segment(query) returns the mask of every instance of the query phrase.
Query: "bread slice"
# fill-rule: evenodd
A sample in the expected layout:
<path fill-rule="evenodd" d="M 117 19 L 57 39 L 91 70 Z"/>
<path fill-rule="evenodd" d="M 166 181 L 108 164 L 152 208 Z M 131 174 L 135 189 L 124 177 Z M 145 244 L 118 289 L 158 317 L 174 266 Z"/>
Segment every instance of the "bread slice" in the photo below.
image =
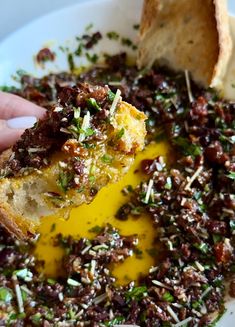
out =
<path fill-rule="evenodd" d="M 146 67 L 150 67 L 156 62 L 161 65 L 165 65 L 176 71 L 183 71 L 188 70 L 191 74 L 193 80 L 205 87 L 214 87 L 218 89 L 222 89 L 222 85 L 226 70 L 232 51 L 232 44 L 229 27 L 229 20 L 226 0 L 145 0 L 144 3 L 140 28 L 140 39 L 138 51 L 138 66 L 141 68 Z"/>
<path fill-rule="evenodd" d="M 11 151 L 5 152 L 1 157 L 5 160 L 2 164 L 0 184 L 0 223 L 11 233 L 20 239 L 26 239 L 34 235 L 42 217 L 48 215 L 57 213 L 59 209 L 77 206 L 83 203 L 89 203 L 101 188 L 110 182 L 115 182 L 126 173 L 133 161 L 135 154 L 143 149 L 146 132 L 145 127 L 146 116 L 128 103 L 121 101 L 120 94 L 112 94 L 108 88 L 94 87 L 85 84 L 71 90 L 68 98 L 68 90 L 64 90 L 59 104 L 48 115 L 46 120 L 41 121 L 33 128 L 26 131 Z M 42 146 L 45 142 L 45 150 L 44 155 Z M 78 108 L 73 106 L 77 103 Z"/>

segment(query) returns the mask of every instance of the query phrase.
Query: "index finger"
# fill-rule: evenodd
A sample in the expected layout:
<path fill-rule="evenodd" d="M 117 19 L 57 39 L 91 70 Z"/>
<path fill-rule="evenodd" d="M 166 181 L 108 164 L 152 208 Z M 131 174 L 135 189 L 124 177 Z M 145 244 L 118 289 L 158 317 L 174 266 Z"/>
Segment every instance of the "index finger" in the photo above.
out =
<path fill-rule="evenodd" d="M 43 118 L 46 112 L 46 110 L 35 104 L 16 95 L 14 95 L 9 93 L 1 92 L 0 90 L 0 119 L 4 119 L 5 120 L 16 117 L 23 116 L 34 116 L 37 118 Z"/>

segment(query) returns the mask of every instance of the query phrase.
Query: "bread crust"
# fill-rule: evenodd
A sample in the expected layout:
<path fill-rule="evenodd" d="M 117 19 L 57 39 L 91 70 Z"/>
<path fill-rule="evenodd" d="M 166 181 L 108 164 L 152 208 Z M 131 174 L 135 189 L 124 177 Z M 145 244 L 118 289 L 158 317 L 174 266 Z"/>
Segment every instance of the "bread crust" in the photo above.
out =
<path fill-rule="evenodd" d="M 138 57 L 137 62 L 140 68 L 152 66 L 155 62 L 169 66 L 172 69 L 178 71 L 189 70 L 193 79 L 204 87 L 211 86 L 222 90 L 222 83 L 232 51 L 232 42 L 230 34 L 228 13 L 226 0 L 145 0 L 143 8 L 140 28 Z"/>
<path fill-rule="evenodd" d="M 31 236 L 35 235 L 35 231 L 38 226 L 35 222 L 31 221 L 28 220 L 23 217 L 18 216 L 13 212 L 12 211 L 10 207 L 7 203 L 1 203 L 0 206 L 0 221 L 4 228 L 11 234 L 17 238 L 23 240 L 29 239 Z"/>
<path fill-rule="evenodd" d="M 9 159 L 11 154 L 12 154 L 12 150 L 10 149 L 8 149 L 4 151 L 0 154 L 0 169 L 2 169 L 4 165 L 5 162 Z"/>
<path fill-rule="evenodd" d="M 210 86 L 215 88 L 218 86 L 222 87 L 223 79 L 226 73 L 228 66 L 229 61 L 231 57 L 233 47 L 229 23 L 229 18 L 227 6 L 227 0 L 214 0 L 215 12 L 215 17 L 216 21 L 219 40 L 219 54 L 217 62 L 214 68 L 213 75 L 211 81 Z"/>

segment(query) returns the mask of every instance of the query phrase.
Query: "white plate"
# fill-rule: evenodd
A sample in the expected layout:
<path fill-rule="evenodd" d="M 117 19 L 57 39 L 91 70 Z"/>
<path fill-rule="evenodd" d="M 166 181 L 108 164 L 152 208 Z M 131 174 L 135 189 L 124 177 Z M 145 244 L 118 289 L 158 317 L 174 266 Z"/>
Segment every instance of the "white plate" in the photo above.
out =
<path fill-rule="evenodd" d="M 118 31 L 121 35 L 132 38 L 136 38 L 136 32 L 133 28 L 133 25 L 139 22 L 142 2 L 142 0 L 90 0 L 55 12 L 40 18 L 22 28 L 11 35 L 0 44 L 0 85 L 12 85 L 12 80 L 11 76 L 19 69 L 23 69 L 37 76 L 41 76 L 49 71 L 56 71 L 68 69 L 67 62 L 63 53 L 58 51 L 58 46 L 67 44 L 72 48 L 76 47 L 75 36 L 83 34 L 85 27 L 91 23 L 94 23 L 94 30 L 99 30 L 104 34 L 111 30 Z M 45 45 L 49 43 L 51 48 L 56 50 L 57 56 L 56 63 L 50 63 L 47 67 L 46 71 L 36 66 L 31 58 Z M 227 304 L 227 312 L 218 325 L 218 327 L 235 327 L 235 300 L 230 300 Z M 100 44 L 95 48 L 97 52 L 104 50 L 110 53 L 114 53 L 120 51 L 120 44 L 106 40 L 102 40 Z M 229 8 L 231 13 L 235 13 L 235 4 L 234 0 L 229 0 Z M 77 62 L 78 64 L 83 62 Z"/>
<path fill-rule="evenodd" d="M 94 30 L 98 30 L 104 34 L 108 31 L 113 30 L 117 31 L 122 35 L 133 38 L 137 32 L 133 29 L 133 25 L 139 22 L 142 3 L 142 0 L 89 0 L 78 4 L 55 12 L 38 19 L 12 34 L 0 44 L 0 85 L 8 84 L 12 84 L 12 76 L 17 70 L 22 68 L 28 72 L 38 76 L 45 74 L 45 71 L 36 66 L 32 58 L 42 47 L 49 44 L 51 49 L 55 49 L 58 57 L 55 64 L 48 64 L 47 68 L 54 71 L 64 69 L 68 69 L 66 57 L 62 52 L 57 50 L 59 45 L 68 45 L 72 48 L 76 47 L 75 37 L 84 33 L 85 27 L 92 23 L 94 24 Z M 113 53 L 120 51 L 120 45 L 116 42 L 112 42 L 107 39 L 99 43 L 95 50 L 98 52 L 102 50 Z M 82 61 L 77 61 L 78 64 L 85 63 Z"/>

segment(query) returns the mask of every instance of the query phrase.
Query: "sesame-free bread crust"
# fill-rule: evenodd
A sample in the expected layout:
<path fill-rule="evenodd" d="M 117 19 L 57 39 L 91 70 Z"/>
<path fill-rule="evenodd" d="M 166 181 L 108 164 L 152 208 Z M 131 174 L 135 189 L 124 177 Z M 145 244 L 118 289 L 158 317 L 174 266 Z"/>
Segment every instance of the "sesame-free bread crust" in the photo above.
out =
<path fill-rule="evenodd" d="M 223 81 L 232 51 L 232 44 L 229 27 L 229 20 L 226 0 L 145 0 L 144 3 L 140 28 L 140 38 L 138 50 L 138 65 L 140 68 L 147 67 L 151 67 L 155 62 L 160 65 L 165 65 L 176 71 L 183 71 L 188 70 L 195 81 L 205 87 L 214 87 L 218 89 L 223 89 Z"/>

